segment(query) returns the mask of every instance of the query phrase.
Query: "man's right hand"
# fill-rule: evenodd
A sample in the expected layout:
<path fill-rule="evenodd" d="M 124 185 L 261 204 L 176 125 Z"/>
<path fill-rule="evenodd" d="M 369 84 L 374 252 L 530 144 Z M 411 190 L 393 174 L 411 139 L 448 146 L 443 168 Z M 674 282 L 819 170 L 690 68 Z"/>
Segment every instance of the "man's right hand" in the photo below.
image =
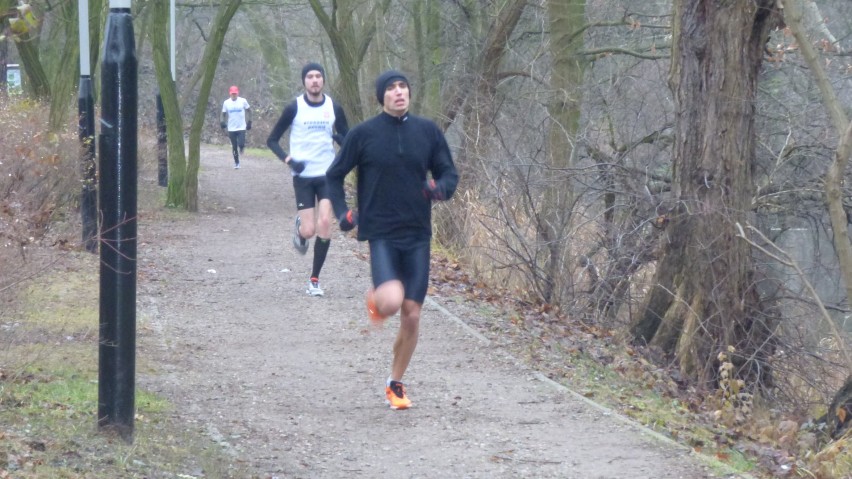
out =
<path fill-rule="evenodd" d="M 305 168 L 305 162 L 301 161 L 291 158 L 289 162 L 285 162 L 297 175 L 303 172 Z"/>
<path fill-rule="evenodd" d="M 342 231 L 349 231 L 353 229 L 357 226 L 358 222 L 358 214 L 356 210 L 350 210 L 345 213 L 338 218 L 339 226 Z"/>
<path fill-rule="evenodd" d="M 227 122 L 223 121 L 221 123 L 220 121 L 220 126 L 222 129 L 226 129 L 227 127 Z"/>

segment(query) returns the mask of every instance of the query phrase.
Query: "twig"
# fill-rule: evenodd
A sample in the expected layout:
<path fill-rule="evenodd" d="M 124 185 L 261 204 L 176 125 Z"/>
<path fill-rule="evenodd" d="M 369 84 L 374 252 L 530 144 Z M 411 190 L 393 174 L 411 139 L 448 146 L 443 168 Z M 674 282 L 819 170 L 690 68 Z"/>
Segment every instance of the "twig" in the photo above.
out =
<path fill-rule="evenodd" d="M 817 293 L 807 278 L 794 259 L 757 229 L 750 225 L 746 225 L 750 230 L 760 237 L 761 240 L 770 245 L 784 257 L 781 257 L 769 251 L 765 248 L 746 237 L 742 226 L 737 221 L 736 226 L 739 233 L 738 236 L 755 248 L 784 265 L 794 269 L 815 301 L 821 313 L 822 318 L 826 321 L 837 342 L 847 368 L 852 368 L 852 360 L 851 360 L 843 338 L 835 323 L 829 314 Z"/>

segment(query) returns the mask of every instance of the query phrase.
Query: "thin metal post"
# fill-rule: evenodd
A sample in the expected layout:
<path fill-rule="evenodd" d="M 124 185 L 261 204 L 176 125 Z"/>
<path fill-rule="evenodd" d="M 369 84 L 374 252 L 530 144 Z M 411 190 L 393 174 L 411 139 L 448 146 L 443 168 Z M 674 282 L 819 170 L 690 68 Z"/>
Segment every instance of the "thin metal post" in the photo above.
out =
<path fill-rule="evenodd" d="M 168 187 L 168 154 L 167 129 L 163 103 L 159 91 L 156 96 L 156 115 L 157 137 L 158 173 L 158 185 L 164 187 Z"/>
<path fill-rule="evenodd" d="M 135 380 L 137 209 L 137 113 L 138 106 L 137 63 L 130 0 L 110 0 L 110 8 L 106 28 L 101 78 L 101 131 L 99 139 L 99 206 L 101 217 L 99 387 L 98 426 L 103 429 L 113 429 L 129 442 L 133 439 L 135 404 Z"/>
<path fill-rule="evenodd" d="M 81 146 L 81 155 L 80 162 L 83 182 L 82 187 L 80 203 L 82 226 L 82 241 L 86 250 L 93 253 L 98 252 L 98 232 L 96 163 L 94 103 L 91 78 L 88 74 L 80 76 L 78 99 L 78 133 Z"/>
<path fill-rule="evenodd" d="M 82 243 L 86 250 L 93 253 L 97 252 L 97 191 L 96 178 L 94 104 L 92 83 L 90 73 L 89 26 L 88 0 L 80 0 L 78 7 L 78 16 L 80 55 L 80 76 L 78 96 L 78 134 L 81 145 L 80 162 L 83 181 L 80 202 L 82 233 Z"/>

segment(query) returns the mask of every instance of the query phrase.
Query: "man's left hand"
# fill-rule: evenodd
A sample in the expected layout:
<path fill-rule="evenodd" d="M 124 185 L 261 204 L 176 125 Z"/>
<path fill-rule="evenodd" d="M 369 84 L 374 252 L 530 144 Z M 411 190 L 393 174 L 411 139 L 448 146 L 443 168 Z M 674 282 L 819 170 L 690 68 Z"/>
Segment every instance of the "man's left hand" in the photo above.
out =
<path fill-rule="evenodd" d="M 424 184 L 423 193 L 426 198 L 432 200 L 438 201 L 442 201 L 446 199 L 446 193 L 442 185 L 438 183 L 433 179 L 427 179 Z"/>
<path fill-rule="evenodd" d="M 339 226 L 342 231 L 349 231 L 353 229 L 357 226 L 358 222 L 358 211 L 350 209 L 345 213 L 338 218 Z"/>
<path fill-rule="evenodd" d="M 252 128 L 252 121 L 247 121 L 246 126 L 246 130 L 251 130 Z"/>

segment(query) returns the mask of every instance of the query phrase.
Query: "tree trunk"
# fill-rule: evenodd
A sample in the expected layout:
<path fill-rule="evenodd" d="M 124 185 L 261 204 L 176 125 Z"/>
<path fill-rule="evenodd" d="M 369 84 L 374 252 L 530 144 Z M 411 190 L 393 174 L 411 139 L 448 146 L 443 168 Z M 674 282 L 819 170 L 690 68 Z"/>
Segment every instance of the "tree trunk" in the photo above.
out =
<path fill-rule="evenodd" d="M 8 93 L 7 72 L 8 50 L 8 39 L 4 37 L 5 38 L 0 39 L 0 100 L 7 98 Z"/>
<path fill-rule="evenodd" d="M 551 43 L 550 51 L 553 58 L 553 67 L 551 77 L 551 89 L 554 93 L 548 105 L 550 124 L 548 152 L 549 164 L 543 173 L 547 186 L 544 192 L 542 207 L 536 226 L 541 245 L 546 252 L 541 266 L 546 283 L 542 289 L 544 300 L 551 303 L 560 303 L 564 292 L 571 289 L 573 275 L 567 266 L 572 264 L 570 246 L 566 233 L 570 223 L 574 196 L 569 173 L 574 162 L 576 138 L 579 127 L 582 98 L 581 89 L 587 62 L 579 52 L 584 46 L 582 31 L 585 23 L 585 1 L 548 2 L 548 11 L 550 19 Z"/>
<path fill-rule="evenodd" d="M 197 196 L 198 180 L 197 176 L 200 164 L 200 155 L 201 133 L 207 112 L 212 85 L 225 37 L 231 20 L 241 4 L 243 0 L 229 0 L 229 1 L 221 3 L 214 21 L 209 41 L 205 48 L 199 68 L 204 72 L 198 95 L 194 114 L 190 129 L 186 179 L 185 183 L 186 209 L 193 212 L 198 211 Z M 215 116 L 218 118 L 218 108 Z"/>
<path fill-rule="evenodd" d="M 413 6 L 413 13 L 411 17 L 414 33 L 414 39 L 417 62 L 417 79 L 418 91 L 412 100 L 412 110 L 430 118 L 438 118 L 442 111 L 441 98 L 441 77 L 440 66 L 444 60 L 444 50 L 441 43 L 441 15 L 439 1 L 435 0 L 417 0 Z"/>
<path fill-rule="evenodd" d="M 771 0 L 747 2 L 711 2 L 700 0 L 676 0 L 676 43 L 672 80 L 676 103 L 677 121 L 673 171 L 674 195 L 678 205 L 672 213 L 655 278 L 641 315 L 631 330 L 636 340 L 650 342 L 675 357 L 684 375 L 707 383 L 715 379 L 717 354 L 730 346 L 735 347 L 734 361 L 740 368 L 736 373 L 753 381 L 768 381 L 771 377 L 764 360 L 773 352 L 773 319 L 763 314 L 753 280 L 753 261 L 748 244 L 737 237 L 736 223 L 747 223 L 753 191 L 752 168 L 754 157 L 754 102 L 764 46 L 775 19 L 775 2 Z"/>
<path fill-rule="evenodd" d="M 843 385 L 835 394 L 828 409 L 826 416 L 826 436 L 832 439 L 838 439 L 847 432 L 852 424 L 852 376 L 848 376 Z"/>
<path fill-rule="evenodd" d="M 171 73 L 167 26 L 169 20 L 168 3 L 164 1 L 154 1 L 150 3 L 152 10 L 150 17 L 150 30 L 152 53 L 159 90 L 163 105 L 166 121 L 168 153 L 168 181 L 166 201 L 166 206 L 185 208 L 187 204 L 185 187 L 187 166 L 183 133 L 183 125 L 180 105 L 177 96 L 176 86 Z"/>
<path fill-rule="evenodd" d="M 15 38 L 15 44 L 20 58 L 22 69 L 25 75 L 24 90 L 33 98 L 46 101 L 50 101 L 50 87 L 48 78 L 45 72 L 39 56 L 36 37 L 33 33 L 27 32 Z"/>
<path fill-rule="evenodd" d="M 50 83 L 39 53 L 39 26 L 43 23 L 42 19 L 36 18 L 34 10 L 31 8 L 21 11 L 14 8 L 19 2 L 12 0 L 0 0 L 0 11 L 3 15 L 2 20 L 4 25 L 3 32 L 12 34 L 10 36 L 14 41 L 20 61 L 23 87 L 23 91 L 32 98 L 45 101 L 50 101 Z"/>
<path fill-rule="evenodd" d="M 267 9 L 259 5 L 251 5 L 246 9 L 246 13 L 253 29 L 264 64 L 263 68 L 272 98 L 276 99 L 281 102 L 278 114 L 293 94 L 290 88 L 291 74 L 289 59 L 287 35 L 283 35 L 276 31 L 276 27 L 278 27 L 277 18 L 269 18 Z"/>
<path fill-rule="evenodd" d="M 364 115 L 360 95 L 358 74 L 368 49 L 376 34 L 378 17 L 386 12 L 390 4 L 390 0 L 376 0 L 371 6 L 370 12 L 363 15 L 356 15 L 356 9 L 361 2 L 342 0 L 332 3 L 331 15 L 327 14 L 320 0 L 310 0 L 311 7 L 330 40 L 338 66 L 340 77 L 338 85 L 341 93 L 340 102 L 345 110 L 350 124 L 356 124 L 364 120 Z M 362 22 L 352 21 L 356 18 L 361 18 Z M 356 31 L 357 26 L 361 27 L 361 31 Z"/>
<path fill-rule="evenodd" d="M 77 2 L 67 2 L 58 7 L 58 12 L 61 16 L 61 24 L 63 28 L 64 38 L 62 43 L 61 55 L 58 60 L 58 67 L 54 73 L 52 85 L 52 100 L 50 104 L 49 123 L 49 131 L 58 132 L 65 126 L 70 108 L 72 104 L 76 105 L 76 95 L 79 77 L 79 24 L 77 12 Z"/>

